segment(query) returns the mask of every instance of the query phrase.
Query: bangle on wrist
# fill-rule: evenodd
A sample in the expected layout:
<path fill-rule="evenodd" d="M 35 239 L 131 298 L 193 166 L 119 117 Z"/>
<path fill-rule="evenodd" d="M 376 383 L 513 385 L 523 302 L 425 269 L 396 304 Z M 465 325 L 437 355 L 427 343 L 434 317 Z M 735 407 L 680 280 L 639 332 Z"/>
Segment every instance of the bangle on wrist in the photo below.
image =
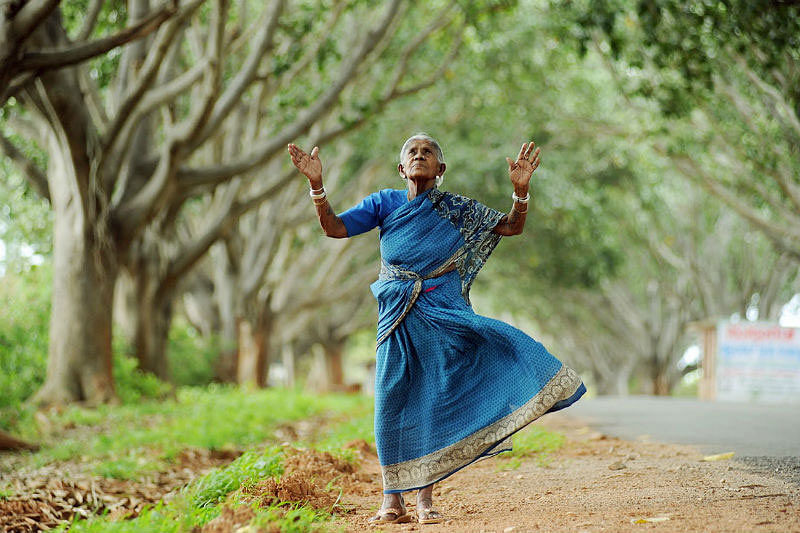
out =
<path fill-rule="evenodd" d="M 312 199 L 312 203 L 316 206 L 324 205 L 327 201 L 327 197 L 324 195 L 320 198 L 316 198 Z"/>
<path fill-rule="evenodd" d="M 512 199 L 516 202 L 520 203 L 527 204 L 530 199 L 530 192 L 529 192 L 523 197 L 518 197 L 515 192 L 516 191 L 512 192 Z"/>
<path fill-rule="evenodd" d="M 318 199 L 325 198 L 327 194 L 325 189 L 323 186 L 322 188 L 317 190 L 312 189 L 308 192 L 313 201 L 314 200 Z"/>
<path fill-rule="evenodd" d="M 320 193 L 325 192 L 325 188 L 326 187 L 322 186 L 318 189 L 310 188 L 310 193 L 316 194 Z"/>

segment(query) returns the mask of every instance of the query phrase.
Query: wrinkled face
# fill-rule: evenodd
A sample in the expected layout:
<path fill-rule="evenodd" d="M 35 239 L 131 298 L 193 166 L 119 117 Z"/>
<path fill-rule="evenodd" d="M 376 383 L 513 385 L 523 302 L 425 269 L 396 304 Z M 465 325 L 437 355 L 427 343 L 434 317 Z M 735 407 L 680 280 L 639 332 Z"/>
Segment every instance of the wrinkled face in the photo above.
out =
<path fill-rule="evenodd" d="M 414 139 L 408 145 L 402 157 L 402 161 L 398 167 L 400 173 L 404 178 L 421 180 L 424 179 L 433 179 L 437 176 L 441 176 L 444 173 L 445 165 L 439 162 L 437 158 L 435 148 L 431 142 L 423 139 Z"/>

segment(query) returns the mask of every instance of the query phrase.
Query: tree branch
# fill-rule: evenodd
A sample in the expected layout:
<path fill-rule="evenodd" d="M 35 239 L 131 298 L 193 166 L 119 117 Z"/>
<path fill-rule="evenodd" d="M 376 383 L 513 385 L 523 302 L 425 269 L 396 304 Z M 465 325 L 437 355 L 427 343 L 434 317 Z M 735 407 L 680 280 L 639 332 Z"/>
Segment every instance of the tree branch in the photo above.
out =
<path fill-rule="evenodd" d="M 287 143 L 305 133 L 330 107 L 345 87 L 353 81 L 353 76 L 359 65 L 383 35 L 397 11 L 400 0 L 393 0 L 377 27 L 369 32 L 351 58 L 342 68 L 336 81 L 314 103 L 292 123 L 288 125 L 248 154 L 236 161 L 215 167 L 183 170 L 178 174 L 181 187 L 191 189 L 195 187 L 224 181 L 234 176 L 248 171 L 260 165 L 271 158 L 279 151 L 283 150 Z"/>
<path fill-rule="evenodd" d="M 230 230 L 241 213 L 236 213 L 235 200 L 239 190 L 237 185 L 225 191 L 221 205 L 217 211 L 221 214 L 209 226 L 201 236 L 180 251 L 169 264 L 161 285 L 166 290 L 171 289 L 205 254 L 212 245 L 223 235 Z"/>
<path fill-rule="evenodd" d="M 322 47 L 327 41 L 340 17 L 347 2 L 338 2 L 335 7 L 332 15 L 320 32 L 316 34 L 305 54 L 296 62 L 292 66 L 286 74 L 281 79 L 278 86 L 285 86 L 292 83 L 299 74 L 304 71 L 317 55 Z"/>
<path fill-rule="evenodd" d="M 690 158 L 671 155 L 671 158 L 681 170 L 683 174 L 694 181 L 698 181 L 710 192 L 719 198 L 741 216 L 759 228 L 780 248 L 800 260 L 800 245 L 791 243 L 800 238 L 800 231 L 796 230 L 792 231 L 791 226 L 784 227 L 769 221 L 743 202 L 733 193 L 720 183 L 709 176 Z M 800 227 L 800 223 L 794 227 Z"/>
<path fill-rule="evenodd" d="M 104 0 L 91 0 L 90 3 L 89 8 L 85 16 L 80 29 L 75 38 L 76 41 L 84 41 L 89 38 L 96 24 L 99 14 L 101 11 Z"/>
<path fill-rule="evenodd" d="M 227 0 L 218 0 L 212 9 L 210 26 L 211 32 L 208 55 L 210 60 L 206 73 L 205 93 L 197 110 L 184 121 L 180 123 L 168 133 L 158 165 L 152 176 L 141 190 L 131 199 L 117 208 L 114 214 L 124 234 L 131 235 L 139 228 L 145 225 L 168 199 L 165 193 L 169 185 L 174 183 L 178 166 L 188 152 L 187 147 L 206 123 L 210 115 L 221 81 L 221 43 L 227 11 Z"/>
<path fill-rule="evenodd" d="M 40 196 L 50 201 L 49 188 L 46 176 L 42 170 L 31 160 L 26 156 L 6 137 L 0 134 L 0 149 L 17 167 Z"/>
<path fill-rule="evenodd" d="M 61 0 L 30 0 L 23 5 L 13 18 L 11 33 L 15 36 L 20 36 L 25 39 L 46 19 L 59 4 Z"/>
<path fill-rule="evenodd" d="M 241 68 L 237 73 L 224 93 L 219 99 L 203 132 L 196 136 L 193 148 L 200 144 L 216 131 L 220 124 L 228 115 L 232 107 L 240 100 L 241 96 L 254 79 L 263 57 L 273 46 L 275 32 L 278 26 L 278 21 L 286 0 L 274 0 L 271 9 L 267 11 L 267 22 L 263 26 L 263 30 L 259 35 L 253 48 Z"/>
<path fill-rule="evenodd" d="M 111 151 L 123 127 L 131 117 L 133 109 L 139 104 L 144 93 L 151 84 L 156 75 L 169 47 L 183 22 L 202 4 L 204 0 L 193 0 L 188 4 L 182 7 L 159 32 L 146 58 L 143 66 L 134 86 L 129 91 L 119 106 L 116 114 L 103 139 L 103 146 L 106 153 Z"/>
<path fill-rule="evenodd" d="M 784 167 L 773 169 L 766 166 L 761 159 L 748 159 L 760 172 L 771 177 L 781 189 L 790 201 L 796 211 L 800 214 L 800 187 L 791 181 L 791 175 L 789 170 Z M 736 140 L 732 140 L 726 130 L 726 125 L 709 115 L 709 120 L 716 124 L 719 134 L 718 138 L 726 146 L 729 151 L 736 153 L 740 145 Z M 773 146 L 772 149 L 774 155 L 780 159 L 784 159 L 777 146 Z M 732 89 L 728 93 L 729 97 L 733 98 Z M 737 106 L 737 111 L 741 111 Z"/>
<path fill-rule="evenodd" d="M 781 93 L 777 89 L 766 82 L 751 69 L 740 55 L 729 51 L 729 55 L 739 66 L 747 77 L 754 85 L 771 99 L 779 115 L 794 131 L 796 135 L 800 138 L 800 120 L 794 109 L 783 97 Z"/>
<path fill-rule="evenodd" d="M 424 30 L 417 35 L 416 38 L 406 45 L 402 52 L 392 80 L 389 84 L 387 91 L 388 95 L 394 93 L 407 69 L 408 63 L 411 56 L 425 41 L 429 36 L 437 30 L 446 25 L 449 21 L 445 15 L 455 4 L 454 0 L 446 5 Z"/>
<path fill-rule="evenodd" d="M 113 35 L 86 43 L 79 43 L 60 50 L 25 53 L 17 65 L 19 71 L 40 71 L 56 68 L 61 68 L 73 65 L 103 54 L 128 42 L 145 37 L 157 29 L 174 14 L 176 10 L 172 1 L 158 10 L 140 22 Z"/>

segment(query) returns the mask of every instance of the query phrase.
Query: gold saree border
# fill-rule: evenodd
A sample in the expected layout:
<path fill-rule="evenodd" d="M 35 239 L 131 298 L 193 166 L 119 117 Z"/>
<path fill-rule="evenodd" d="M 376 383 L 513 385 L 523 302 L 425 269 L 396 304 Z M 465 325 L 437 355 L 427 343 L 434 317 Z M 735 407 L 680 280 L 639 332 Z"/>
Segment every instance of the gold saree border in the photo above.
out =
<path fill-rule="evenodd" d="M 422 457 L 382 467 L 384 490 L 389 491 L 409 490 L 429 485 L 476 460 L 490 445 L 507 439 L 510 435 L 543 415 L 557 402 L 570 398 L 578 389 L 582 382 L 576 372 L 563 363 L 561 368 L 536 396 L 510 414 L 455 443 Z"/>

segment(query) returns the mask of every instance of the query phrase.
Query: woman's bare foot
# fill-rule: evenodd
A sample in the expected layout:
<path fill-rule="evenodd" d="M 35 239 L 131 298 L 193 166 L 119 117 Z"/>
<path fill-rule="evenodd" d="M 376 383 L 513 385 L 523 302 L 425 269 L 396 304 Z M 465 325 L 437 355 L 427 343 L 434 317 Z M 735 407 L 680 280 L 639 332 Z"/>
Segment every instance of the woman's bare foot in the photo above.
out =
<path fill-rule="evenodd" d="M 411 521 L 411 516 L 407 514 L 403 498 L 401 494 L 385 494 L 381 508 L 376 515 L 369 519 L 369 524 L 376 525 L 391 523 L 403 523 Z"/>
<path fill-rule="evenodd" d="M 433 509 L 432 496 L 433 484 L 432 484 L 418 491 L 417 498 L 416 510 L 418 522 L 421 524 L 431 524 L 443 522 L 443 516 L 437 511 Z"/>

